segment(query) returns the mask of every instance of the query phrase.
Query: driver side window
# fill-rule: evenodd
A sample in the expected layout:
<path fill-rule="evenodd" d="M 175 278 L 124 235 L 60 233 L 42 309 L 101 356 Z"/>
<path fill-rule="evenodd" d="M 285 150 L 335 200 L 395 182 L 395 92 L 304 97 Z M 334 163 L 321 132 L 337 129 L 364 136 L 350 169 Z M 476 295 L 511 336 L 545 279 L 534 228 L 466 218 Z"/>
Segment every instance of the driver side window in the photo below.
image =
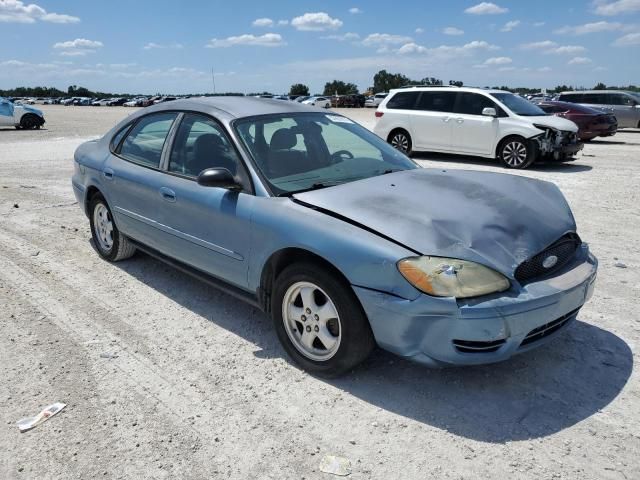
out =
<path fill-rule="evenodd" d="M 186 114 L 183 119 L 178 129 L 171 153 L 168 171 L 196 178 L 203 170 L 211 168 L 226 168 L 235 176 L 238 172 L 239 160 L 230 141 L 217 123 L 209 118 L 192 114 Z"/>

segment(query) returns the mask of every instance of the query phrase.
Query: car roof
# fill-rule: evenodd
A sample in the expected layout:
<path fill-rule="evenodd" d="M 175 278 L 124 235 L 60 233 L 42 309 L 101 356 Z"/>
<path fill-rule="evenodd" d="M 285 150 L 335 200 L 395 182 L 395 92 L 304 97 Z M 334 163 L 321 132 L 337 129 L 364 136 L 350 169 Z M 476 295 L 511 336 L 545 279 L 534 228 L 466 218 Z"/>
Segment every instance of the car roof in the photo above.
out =
<path fill-rule="evenodd" d="M 229 119 L 241 118 L 259 115 L 300 112 L 301 113 L 318 112 L 317 108 L 295 102 L 284 102 L 274 99 L 234 96 L 221 96 L 217 97 L 198 97 L 187 99 L 179 99 L 155 105 L 140 111 L 145 113 L 151 113 L 155 111 L 176 110 L 194 111 L 219 116 L 223 113 Z"/>
<path fill-rule="evenodd" d="M 606 89 L 608 90 L 591 90 L 569 91 L 564 91 L 559 94 L 592 94 L 597 93 L 595 94 L 610 93 L 615 93 L 630 94 L 633 92 L 621 90 L 610 90 Z"/>
<path fill-rule="evenodd" d="M 504 90 L 492 89 L 488 89 L 473 87 L 442 86 L 409 86 L 405 87 L 391 90 L 390 93 L 395 93 L 403 91 L 436 91 L 440 92 L 444 91 L 459 92 L 488 93 L 512 93 Z"/>

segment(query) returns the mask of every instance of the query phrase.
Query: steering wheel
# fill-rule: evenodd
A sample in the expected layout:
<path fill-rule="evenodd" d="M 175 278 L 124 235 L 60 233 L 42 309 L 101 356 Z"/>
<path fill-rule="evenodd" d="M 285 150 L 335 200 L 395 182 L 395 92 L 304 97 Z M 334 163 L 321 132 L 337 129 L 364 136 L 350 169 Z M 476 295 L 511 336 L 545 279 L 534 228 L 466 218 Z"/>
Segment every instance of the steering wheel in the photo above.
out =
<path fill-rule="evenodd" d="M 350 151 L 346 150 L 340 150 L 335 152 L 331 155 L 331 159 L 333 163 L 337 163 L 344 159 L 345 156 L 348 159 L 352 159 L 355 157 L 354 156 Z"/>

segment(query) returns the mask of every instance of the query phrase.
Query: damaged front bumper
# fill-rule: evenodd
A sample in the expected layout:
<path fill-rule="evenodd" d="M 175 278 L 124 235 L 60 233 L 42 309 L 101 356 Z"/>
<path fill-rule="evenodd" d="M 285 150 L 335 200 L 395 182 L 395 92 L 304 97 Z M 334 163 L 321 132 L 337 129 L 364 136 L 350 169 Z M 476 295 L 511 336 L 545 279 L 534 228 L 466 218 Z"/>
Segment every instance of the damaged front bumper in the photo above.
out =
<path fill-rule="evenodd" d="M 597 259 L 589 253 L 587 245 L 583 244 L 574 260 L 553 277 L 527 284 L 502 293 L 472 299 L 458 300 L 451 298 L 439 298 L 422 295 L 414 300 L 408 300 L 384 293 L 359 287 L 353 287 L 369 319 L 374 335 L 379 346 L 398 355 L 432 367 L 459 365 L 474 365 L 498 362 L 541 345 L 561 331 L 574 320 L 580 308 L 592 296 L 597 270 Z"/>
<path fill-rule="evenodd" d="M 552 128 L 537 125 L 535 126 L 545 132 L 529 139 L 534 145 L 539 153 L 539 156 L 546 159 L 551 158 L 557 160 L 564 160 L 574 155 L 583 149 L 584 143 L 579 141 L 578 133 L 574 132 L 557 130 Z"/>

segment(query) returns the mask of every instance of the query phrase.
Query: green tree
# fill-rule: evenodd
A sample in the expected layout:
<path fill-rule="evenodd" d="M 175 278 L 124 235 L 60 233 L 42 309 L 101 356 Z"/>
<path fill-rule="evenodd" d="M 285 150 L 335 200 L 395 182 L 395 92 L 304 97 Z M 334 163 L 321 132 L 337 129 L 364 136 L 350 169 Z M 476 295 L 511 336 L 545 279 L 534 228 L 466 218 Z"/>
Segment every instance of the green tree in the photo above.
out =
<path fill-rule="evenodd" d="M 309 94 L 309 89 L 306 85 L 299 83 L 296 84 L 293 84 L 290 89 L 289 94 L 291 96 L 308 96 Z"/>
<path fill-rule="evenodd" d="M 596 90 L 606 90 L 607 88 L 607 87 L 604 83 L 600 82 L 596 84 L 593 89 Z"/>
<path fill-rule="evenodd" d="M 358 94 L 358 88 L 355 84 L 351 83 L 346 83 L 342 81 L 338 80 L 334 80 L 326 83 L 324 88 L 323 95 L 327 96 L 337 94 L 337 95 Z"/>
<path fill-rule="evenodd" d="M 373 93 L 387 92 L 392 89 L 401 87 L 410 84 L 411 80 L 403 74 L 397 73 L 390 73 L 385 70 L 381 70 L 374 75 L 373 80 Z"/>
<path fill-rule="evenodd" d="M 463 81 L 449 80 L 449 85 L 452 86 L 462 87 L 464 85 Z"/>

